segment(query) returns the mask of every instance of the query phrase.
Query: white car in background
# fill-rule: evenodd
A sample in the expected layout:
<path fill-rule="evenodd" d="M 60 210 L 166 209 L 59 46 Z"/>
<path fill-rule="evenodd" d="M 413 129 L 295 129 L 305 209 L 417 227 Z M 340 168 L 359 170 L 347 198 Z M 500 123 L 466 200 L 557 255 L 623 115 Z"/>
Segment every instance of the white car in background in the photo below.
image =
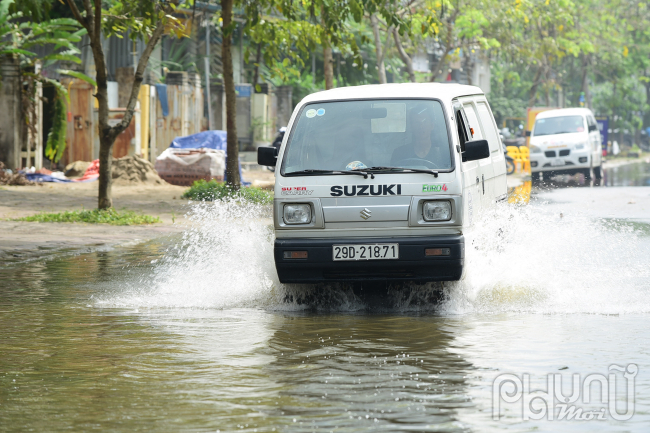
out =
<path fill-rule="evenodd" d="M 539 179 L 542 173 L 551 176 L 555 174 L 571 174 L 583 173 L 586 179 L 590 179 L 594 175 L 597 179 L 602 177 L 602 161 L 601 138 L 597 123 L 591 110 L 584 108 L 568 108 L 546 111 L 538 114 L 530 137 L 530 162 L 533 179 Z"/>

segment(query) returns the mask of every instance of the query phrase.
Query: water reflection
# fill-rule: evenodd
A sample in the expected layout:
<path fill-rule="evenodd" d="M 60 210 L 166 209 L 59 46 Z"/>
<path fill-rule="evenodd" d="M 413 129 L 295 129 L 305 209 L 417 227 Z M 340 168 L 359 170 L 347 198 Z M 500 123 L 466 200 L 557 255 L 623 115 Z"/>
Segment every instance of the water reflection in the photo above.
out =
<path fill-rule="evenodd" d="M 646 160 L 645 162 L 628 164 L 610 168 L 606 170 L 603 181 L 603 185 L 608 186 L 650 186 L 650 160 Z"/>
<path fill-rule="evenodd" d="M 576 188 L 605 186 L 609 187 L 632 186 L 650 186 L 650 161 L 635 162 L 603 168 L 603 174 L 602 179 L 593 178 L 589 179 L 582 174 L 571 175 L 559 174 L 552 176 L 545 175 L 543 180 L 534 179 L 533 184 L 536 188 L 541 189 Z"/>
<path fill-rule="evenodd" d="M 269 414 L 282 426 L 282 430 L 309 431 L 316 429 L 343 431 L 399 430 L 432 431 L 463 431 L 466 427 L 457 420 L 457 410 L 474 406 L 468 396 L 466 376 L 473 366 L 450 350 L 459 327 L 457 321 L 431 317 L 335 315 L 331 316 L 294 316 L 275 316 L 276 330 L 269 343 L 269 350 L 276 354 L 277 359 L 265 368 L 270 377 L 275 377 L 282 386 L 280 394 L 282 402 L 276 410 Z"/>
<path fill-rule="evenodd" d="M 255 309 L 155 308 L 100 308 L 92 299 L 114 289 L 115 282 L 133 280 L 129 275 L 149 272 L 153 267 L 150 262 L 160 255 L 161 245 L 149 244 L 121 251 L 100 252 L 0 269 L 0 402 L 0 423 L 5 431 L 41 431 L 107 429 L 115 431 L 150 430 L 162 431 L 195 430 L 292 431 L 333 430 L 342 431 L 407 430 L 428 431 L 464 431 L 468 428 L 457 420 L 457 409 L 471 407 L 465 376 L 473 367 L 451 349 L 460 324 L 434 316 L 282 313 Z"/>

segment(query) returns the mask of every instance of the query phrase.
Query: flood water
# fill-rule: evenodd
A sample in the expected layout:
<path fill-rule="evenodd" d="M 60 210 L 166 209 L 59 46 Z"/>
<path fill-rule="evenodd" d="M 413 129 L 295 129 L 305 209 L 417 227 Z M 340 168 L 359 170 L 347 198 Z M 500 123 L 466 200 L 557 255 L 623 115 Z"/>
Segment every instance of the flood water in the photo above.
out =
<path fill-rule="evenodd" d="M 181 237 L 161 239 L 134 247 L 0 266 L 0 431 L 257 431 L 326 432 L 393 431 L 477 432 L 508 431 L 647 431 L 650 420 L 650 231 L 646 223 L 628 220 L 623 213 L 614 218 L 599 218 L 569 203 L 591 188 L 563 189 L 565 204 L 562 214 L 544 200 L 532 200 L 528 206 L 510 205 L 499 207 L 466 236 L 467 275 L 462 282 L 399 287 L 335 285 L 314 287 L 282 286 L 275 277 L 267 209 L 221 204 L 196 205 L 192 209 L 192 225 Z M 553 420 L 543 411 L 541 420 L 525 419 L 522 400 L 511 403 L 503 392 L 517 387 L 494 388 L 505 377 L 529 381 L 531 390 L 549 391 L 547 380 L 554 373 L 565 397 L 582 388 L 571 386 L 576 374 L 581 385 L 589 374 L 607 380 L 614 408 L 601 398 L 599 384 L 569 400 L 584 412 L 605 413 L 604 419 L 558 419 L 560 399 L 552 400 Z M 531 407 L 541 411 L 540 398 Z M 635 413 L 622 421 L 630 407 Z"/>

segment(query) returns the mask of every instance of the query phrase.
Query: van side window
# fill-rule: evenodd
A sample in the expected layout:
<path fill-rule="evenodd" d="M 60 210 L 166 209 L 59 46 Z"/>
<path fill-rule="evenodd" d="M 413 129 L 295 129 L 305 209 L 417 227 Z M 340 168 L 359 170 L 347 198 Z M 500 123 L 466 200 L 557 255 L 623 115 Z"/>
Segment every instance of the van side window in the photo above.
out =
<path fill-rule="evenodd" d="M 470 103 L 463 104 L 463 106 L 466 119 L 470 130 L 471 136 L 470 140 L 479 140 L 484 138 L 483 135 L 474 106 Z"/>
<path fill-rule="evenodd" d="M 455 114 L 456 118 L 457 131 L 461 148 L 461 152 L 465 152 L 465 144 L 468 140 L 467 129 L 464 123 L 461 110 L 457 110 Z"/>
<path fill-rule="evenodd" d="M 495 127 L 493 122 L 492 115 L 486 103 L 482 102 L 478 102 L 477 106 L 478 108 L 478 113 L 485 133 L 485 137 L 488 141 L 489 147 L 491 152 L 495 152 L 499 151 L 499 144 L 500 142 L 497 131 Z"/>

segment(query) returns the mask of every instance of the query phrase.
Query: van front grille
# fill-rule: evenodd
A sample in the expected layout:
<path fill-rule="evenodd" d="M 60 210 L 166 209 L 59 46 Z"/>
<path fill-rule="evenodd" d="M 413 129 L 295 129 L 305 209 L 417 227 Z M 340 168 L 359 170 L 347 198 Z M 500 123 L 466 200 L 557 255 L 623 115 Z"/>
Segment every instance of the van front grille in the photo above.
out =
<path fill-rule="evenodd" d="M 554 151 L 545 151 L 545 156 L 550 158 L 552 157 L 556 157 L 556 152 Z"/>
<path fill-rule="evenodd" d="M 566 149 L 568 150 L 560 150 L 559 152 L 559 156 L 568 156 L 570 154 L 570 150 Z"/>

